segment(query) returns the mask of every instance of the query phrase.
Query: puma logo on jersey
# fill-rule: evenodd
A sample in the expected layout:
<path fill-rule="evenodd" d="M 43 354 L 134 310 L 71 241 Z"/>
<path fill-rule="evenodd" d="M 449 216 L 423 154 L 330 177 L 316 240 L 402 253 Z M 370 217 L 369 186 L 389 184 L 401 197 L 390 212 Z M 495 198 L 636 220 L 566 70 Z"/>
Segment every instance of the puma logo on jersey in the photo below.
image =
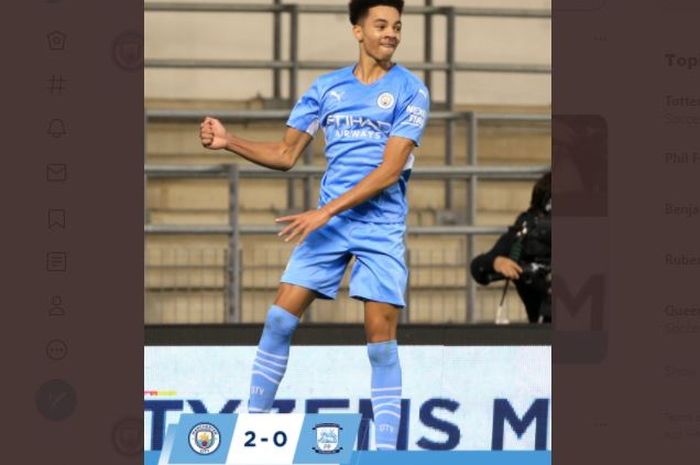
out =
<path fill-rule="evenodd" d="M 331 90 L 333 91 L 329 91 L 329 95 L 333 97 L 339 102 L 341 101 L 344 94 L 344 92 L 342 91 L 337 91 Z"/>

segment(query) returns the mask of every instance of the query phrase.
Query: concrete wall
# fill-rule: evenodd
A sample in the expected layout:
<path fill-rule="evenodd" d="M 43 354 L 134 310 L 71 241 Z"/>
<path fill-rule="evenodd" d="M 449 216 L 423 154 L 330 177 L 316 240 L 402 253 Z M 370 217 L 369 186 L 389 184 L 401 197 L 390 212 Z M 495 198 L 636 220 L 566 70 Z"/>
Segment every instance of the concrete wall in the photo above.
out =
<path fill-rule="evenodd" d="M 185 13 L 145 12 L 145 58 L 234 59 L 272 59 L 272 14 L 242 13 Z M 551 64 L 551 19 L 515 19 L 458 17 L 456 53 L 458 62 Z M 268 71 L 226 70 L 180 70 L 146 69 L 145 74 L 145 99 L 211 100 L 218 101 L 246 100 L 257 96 L 272 97 L 272 74 Z M 526 105 L 545 106 L 551 103 L 551 75 L 458 72 L 455 91 L 458 103 L 469 105 Z M 357 45 L 350 32 L 350 25 L 346 15 L 305 15 L 300 16 L 300 56 L 302 60 L 340 60 L 352 63 L 357 57 Z M 421 16 L 405 15 L 402 42 L 395 56 L 396 61 L 423 61 L 423 21 Z M 550 9 L 552 0 L 434 0 L 435 5 Z M 435 61 L 441 61 L 445 53 L 444 18 L 437 16 L 433 26 L 433 50 Z M 444 98 L 444 73 L 434 73 L 433 98 L 438 101 Z M 321 71 L 301 72 L 298 92 L 303 92 Z M 287 58 L 289 22 L 283 21 L 283 59 Z M 300 4 L 331 3 L 345 5 L 347 0 L 295 0 Z M 245 0 L 241 3 L 271 4 L 271 0 Z M 423 5 L 423 0 L 407 0 L 406 5 Z M 286 73 L 283 73 L 283 89 L 286 89 Z M 234 0 L 219 1 L 229 3 Z"/>

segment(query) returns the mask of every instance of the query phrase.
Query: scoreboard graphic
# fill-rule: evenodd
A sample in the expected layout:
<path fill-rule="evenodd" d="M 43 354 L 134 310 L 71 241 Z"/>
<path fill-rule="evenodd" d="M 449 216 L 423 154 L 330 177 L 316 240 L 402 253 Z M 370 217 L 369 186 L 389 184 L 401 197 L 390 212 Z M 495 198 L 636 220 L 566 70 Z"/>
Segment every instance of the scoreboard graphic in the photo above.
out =
<path fill-rule="evenodd" d="M 146 464 L 163 465 L 189 465 L 208 464 L 231 465 L 348 465 L 437 464 L 530 465 L 551 465 L 551 455 L 548 451 L 530 452 L 363 452 L 353 451 L 361 416 L 353 414 L 182 414 L 178 423 L 168 429 L 163 449 L 157 456 L 147 456 Z"/>
<path fill-rule="evenodd" d="M 396 452 L 374 452 L 374 428 L 369 389 L 370 369 L 364 346 L 293 346 L 289 367 L 270 414 L 248 414 L 246 408 L 254 346 L 150 346 L 146 348 L 144 399 L 144 447 L 147 465 L 202 463 L 242 465 L 251 464 L 380 464 L 442 463 L 543 465 L 551 463 L 551 348 L 546 346 L 400 346 L 400 356 L 404 375 L 400 429 Z"/>

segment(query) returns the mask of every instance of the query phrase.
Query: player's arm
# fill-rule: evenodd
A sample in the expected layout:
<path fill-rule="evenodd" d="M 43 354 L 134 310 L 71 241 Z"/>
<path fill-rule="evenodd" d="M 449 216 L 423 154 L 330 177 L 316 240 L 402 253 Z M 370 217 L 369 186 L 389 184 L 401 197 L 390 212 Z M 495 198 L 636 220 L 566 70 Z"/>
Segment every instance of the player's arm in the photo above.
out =
<path fill-rule="evenodd" d="M 325 205 L 320 209 L 308 211 L 300 214 L 278 218 L 276 222 L 290 222 L 279 234 L 287 241 L 298 238 L 297 242 L 302 242 L 311 232 L 324 224 L 334 216 L 346 210 L 356 206 L 370 199 L 398 181 L 402 171 L 415 145 L 413 140 L 401 137 L 389 137 L 385 149 L 382 163 L 367 176 L 348 191 Z"/>
<path fill-rule="evenodd" d="M 412 151 L 415 147 L 415 143 L 409 139 L 401 137 L 392 137 L 387 140 L 382 163 L 351 189 L 325 205 L 321 210 L 325 210 L 331 217 L 360 204 L 375 196 L 398 181 L 402 171 Z"/>
<path fill-rule="evenodd" d="M 203 146 L 212 150 L 223 149 L 235 153 L 252 162 L 271 169 L 286 171 L 293 167 L 312 138 L 310 134 L 288 127 L 281 141 L 277 142 L 263 142 L 247 140 L 228 132 L 218 119 L 206 117 L 200 126 L 200 139 Z"/>

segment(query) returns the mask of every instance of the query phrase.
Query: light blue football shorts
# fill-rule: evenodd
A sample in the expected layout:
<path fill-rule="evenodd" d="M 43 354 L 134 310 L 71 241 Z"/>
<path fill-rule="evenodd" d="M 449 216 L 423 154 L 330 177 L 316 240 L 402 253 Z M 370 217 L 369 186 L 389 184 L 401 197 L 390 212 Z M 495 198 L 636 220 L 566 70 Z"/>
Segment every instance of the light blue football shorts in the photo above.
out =
<path fill-rule="evenodd" d="M 315 291 L 321 299 L 335 299 L 343 276 L 350 259 L 355 257 L 349 284 L 350 298 L 388 303 L 398 307 L 405 307 L 405 293 L 408 275 L 408 270 L 405 263 L 404 223 L 368 223 L 336 216 L 322 227 L 312 232 L 303 243 L 295 247 L 280 282 L 299 286 Z"/>

